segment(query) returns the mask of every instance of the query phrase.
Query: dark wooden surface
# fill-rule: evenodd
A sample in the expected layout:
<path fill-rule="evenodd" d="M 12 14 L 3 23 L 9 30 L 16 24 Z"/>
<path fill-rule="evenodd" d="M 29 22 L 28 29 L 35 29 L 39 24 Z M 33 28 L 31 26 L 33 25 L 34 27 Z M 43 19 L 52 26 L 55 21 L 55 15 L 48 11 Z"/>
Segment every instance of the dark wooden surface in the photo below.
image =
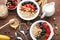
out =
<path fill-rule="evenodd" d="M 52 24 L 52 25 L 54 29 L 54 21 L 51 19 L 55 17 L 56 19 L 57 24 L 58 28 L 58 30 L 54 30 L 54 32 L 57 34 L 53 36 L 52 40 L 60 40 L 60 0 L 48 0 L 48 2 L 50 2 L 54 1 L 56 4 L 56 9 L 55 14 L 51 17 L 47 18 L 46 16 L 44 19 L 45 20 Z M 12 18 L 18 18 L 20 22 L 20 23 L 24 23 L 28 26 L 23 28 L 26 30 L 24 31 L 26 31 L 28 32 L 27 35 L 28 39 L 31 40 L 32 40 L 30 36 L 29 31 L 29 29 L 32 23 L 38 20 L 40 20 L 40 16 L 39 16 L 35 19 L 31 21 L 27 21 L 23 20 L 17 16 L 17 13 L 15 9 L 14 11 L 10 11 L 8 12 L 9 14 L 7 18 L 2 20 L 0 20 L 0 26 L 4 25 L 6 23 Z M 15 39 L 15 37 L 14 33 L 18 31 L 18 28 L 15 30 L 8 25 L 7 26 L 0 30 L 0 34 L 2 34 L 10 36 L 10 37 L 12 36 L 14 37 L 10 39 L 13 40 Z M 18 35 L 20 36 L 24 39 L 22 40 L 25 40 L 25 38 L 23 34 L 21 33 Z M 10 33 L 5 33 L 6 31 L 10 31 Z M 41 14 L 41 13 L 40 12 L 40 14 Z M 26 29 L 27 28 L 27 30 Z"/>

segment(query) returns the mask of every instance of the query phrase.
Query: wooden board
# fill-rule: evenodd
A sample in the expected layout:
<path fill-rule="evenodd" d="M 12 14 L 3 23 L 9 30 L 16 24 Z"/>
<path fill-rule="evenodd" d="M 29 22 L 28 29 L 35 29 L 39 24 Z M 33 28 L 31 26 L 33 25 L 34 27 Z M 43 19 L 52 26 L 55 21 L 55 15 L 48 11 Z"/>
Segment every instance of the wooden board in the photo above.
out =
<path fill-rule="evenodd" d="M 54 1 L 56 4 L 56 10 L 55 14 L 51 17 L 47 18 L 46 16 L 44 19 L 45 20 L 52 24 L 53 28 L 54 26 L 54 21 L 51 19 L 55 17 L 56 19 L 57 24 L 58 28 L 57 32 L 56 30 L 54 30 L 56 34 L 56 35 L 53 36 L 52 40 L 60 40 L 60 5 L 59 7 L 60 3 L 60 0 L 48 0 L 48 2 L 50 2 Z M 9 10 L 9 16 L 5 19 L 4 20 L 0 20 L 0 26 L 4 25 L 6 23 L 12 18 L 14 18 L 14 17 L 19 19 L 20 23 L 25 23 L 26 24 L 28 29 L 29 29 L 32 23 L 38 20 L 40 20 L 40 15 L 35 19 L 31 21 L 27 21 L 23 20 L 17 16 L 17 14 L 16 10 L 12 11 Z M 18 29 L 18 27 L 16 30 L 12 29 L 8 24 L 6 27 L 1 30 L 0 29 L 0 34 L 9 35 L 7 36 L 12 36 L 14 37 L 10 39 L 13 40 L 15 39 L 14 33 L 19 30 Z M 28 39 L 31 40 L 32 40 L 29 33 L 29 30 L 27 30 L 28 33 L 27 34 Z M 24 40 L 26 40 L 23 34 L 21 32 L 20 35 L 23 39 Z M 8 31 L 9 29 L 10 33 L 6 33 L 4 32 Z M 26 31 L 26 27 L 25 30 Z M 40 14 L 41 14 L 41 13 L 40 12 Z"/>

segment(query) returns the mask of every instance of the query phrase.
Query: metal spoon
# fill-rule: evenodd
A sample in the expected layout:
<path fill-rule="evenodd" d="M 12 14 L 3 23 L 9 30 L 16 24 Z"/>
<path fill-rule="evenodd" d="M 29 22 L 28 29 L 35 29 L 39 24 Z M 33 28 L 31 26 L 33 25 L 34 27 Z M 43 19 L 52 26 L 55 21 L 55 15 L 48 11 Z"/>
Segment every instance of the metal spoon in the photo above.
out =
<path fill-rule="evenodd" d="M 22 40 L 22 38 L 20 36 L 19 38 L 16 31 L 15 34 L 16 39 L 14 40 Z"/>
<path fill-rule="evenodd" d="M 24 31 L 22 26 L 19 26 L 19 31 L 25 35 L 26 40 L 28 40 L 28 39 Z"/>

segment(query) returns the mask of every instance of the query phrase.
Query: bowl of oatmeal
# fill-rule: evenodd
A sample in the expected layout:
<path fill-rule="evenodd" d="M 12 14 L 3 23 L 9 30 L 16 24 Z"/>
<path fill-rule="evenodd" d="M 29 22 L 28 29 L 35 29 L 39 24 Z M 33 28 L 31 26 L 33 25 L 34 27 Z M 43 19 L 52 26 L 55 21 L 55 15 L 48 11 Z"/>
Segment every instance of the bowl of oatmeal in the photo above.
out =
<path fill-rule="evenodd" d="M 18 4 L 17 8 L 17 12 L 19 17 L 25 20 L 31 20 L 35 19 L 38 15 L 40 11 L 40 7 L 38 5 L 35 1 L 27 0 L 23 1 L 22 1 Z"/>
<path fill-rule="evenodd" d="M 51 40 L 54 35 L 54 33 L 52 25 L 48 22 L 43 20 L 40 20 L 35 22 L 31 25 L 30 30 L 30 35 L 33 40 Z"/>

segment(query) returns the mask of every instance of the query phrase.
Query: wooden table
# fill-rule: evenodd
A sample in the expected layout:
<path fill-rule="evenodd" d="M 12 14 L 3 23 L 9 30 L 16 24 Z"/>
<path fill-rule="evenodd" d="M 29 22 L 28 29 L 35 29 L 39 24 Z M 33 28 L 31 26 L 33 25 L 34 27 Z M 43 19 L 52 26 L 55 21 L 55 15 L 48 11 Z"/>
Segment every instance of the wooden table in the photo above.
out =
<path fill-rule="evenodd" d="M 56 11 L 55 11 L 55 14 L 53 16 L 48 18 L 46 17 L 43 19 L 51 23 L 54 29 L 54 21 L 51 19 L 55 17 L 56 18 L 57 26 L 58 26 L 58 30 L 54 30 L 55 31 L 56 35 L 53 36 L 52 40 L 60 40 L 60 0 L 48 0 L 48 2 L 51 2 L 54 1 L 56 3 Z M 18 18 L 19 19 L 20 23 L 25 23 L 27 25 L 27 27 L 29 29 L 32 23 L 38 20 L 40 20 L 40 16 L 37 17 L 37 18 L 31 21 L 25 21 L 25 20 L 23 20 L 17 16 L 17 13 L 16 10 L 13 11 L 9 11 L 9 16 L 5 19 L 4 20 L 0 20 L 0 26 L 4 25 L 5 23 L 7 23 L 10 19 L 15 17 L 15 18 Z M 10 37 L 13 36 L 13 38 L 10 39 L 13 40 L 15 39 L 14 33 L 17 31 L 18 31 L 18 28 L 15 30 L 8 25 L 4 28 L 2 30 L 0 30 L 0 34 L 4 34 L 4 35 L 7 35 L 10 36 Z M 27 34 L 27 36 L 29 40 L 32 40 L 29 33 L 29 30 L 27 30 L 28 33 Z M 21 32 L 20 35 L 23 38 L 23 40 L 26 40 L 24 36 Z M 6 33 L 6 31 L 10 31 L 10 33 Z M 26 28 L 25 28 L 26 29 Z M 26 30 L 25 30 L 26 31 Z"/>

